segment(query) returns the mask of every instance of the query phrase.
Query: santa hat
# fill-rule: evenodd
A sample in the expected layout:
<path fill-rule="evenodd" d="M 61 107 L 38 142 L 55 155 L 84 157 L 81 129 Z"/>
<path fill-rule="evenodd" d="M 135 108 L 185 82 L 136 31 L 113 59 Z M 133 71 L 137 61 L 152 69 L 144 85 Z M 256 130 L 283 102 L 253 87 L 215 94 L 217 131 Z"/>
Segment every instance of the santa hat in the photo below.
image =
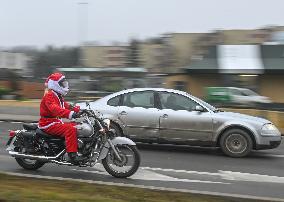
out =
<path fill-rule="evenodd" d="M 49 76 L 48 77 L 45 82 L 45 87 L 48 87 L 48 84 L 49 80 L 56 81 L 58 82 L 65 78 L 66 77 L 62 74 L 57 72 L 58 73 L 54 73 Z"/>

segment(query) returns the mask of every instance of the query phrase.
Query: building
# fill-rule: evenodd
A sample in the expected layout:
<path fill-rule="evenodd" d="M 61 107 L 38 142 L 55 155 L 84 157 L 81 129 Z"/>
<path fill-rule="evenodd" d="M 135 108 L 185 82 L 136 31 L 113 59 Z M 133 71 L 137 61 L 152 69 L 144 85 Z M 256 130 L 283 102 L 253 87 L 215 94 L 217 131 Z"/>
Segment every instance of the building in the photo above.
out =
<path fill-rule="evenodd" d="M 126 46 L 105 46 L 89 45 L 85 45 L 80 47 L 80 62 L 81 66 L 86 67 L 125 67 L 128 61 L 127 60 L 128 47 Z"/>
<path fill-rule="evenodd" d="M 64 73 L 68 79 L 70 86 L 71 92 L 68 96 L 100 96 L 121 90 L 125 88 L 130 88 L 145 87 L 145 78 L 147 73 L 146 69 L 138 67 L 95 67 L 89 68 L 75 67 L 73 68 L 58 68 L 57 71 Z"/>
<path fill-rule="evenodd" d="M 25 74 L 28 70 L 28 65 L 31 59 L 26 55 L 22 53 L 15 53 L 2 51 L 1 53 L 0 51 L 0 69 L 3 69 L 12 70 L 12 71 L 21 75 Z"/>
<path fill-rule="evenodd" d="M 204 97 L 205 95 L 204 87 L 221 86 L 229 86 L 249 88 L 264 96 L 270 97 L 275 102 L 284 103 L 284 97 L 282 93 L 282 88 L 284 77 L 284 60 L 283 55 L 284 49 L 284 45 L 218 45 L 209 47 L 206 54 L 201 58 L 193 60 L 189 66 L 183 69 L 185 73 L 171 75 L 167 77 L 167 86 L 171 88 L 176 88 L 187 91 L 196 96 L 200 97 Z"/>

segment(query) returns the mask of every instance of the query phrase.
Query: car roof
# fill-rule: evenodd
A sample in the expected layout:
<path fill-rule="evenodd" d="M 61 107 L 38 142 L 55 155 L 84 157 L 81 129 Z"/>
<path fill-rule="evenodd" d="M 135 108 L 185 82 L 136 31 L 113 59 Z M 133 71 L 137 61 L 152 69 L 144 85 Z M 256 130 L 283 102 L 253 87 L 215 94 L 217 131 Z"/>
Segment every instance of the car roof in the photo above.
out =
<path fill-rule="evenodd" d="M 188 94 L 186 92 L 178 90 L 173 89 L 161 88 L 131 88 L 133 89 L 128 89 L 117 92 L 116 94 L 122 94 L 131 92 L 140 91 L 161 91 L 172 92 L 184 94 Z"/>
<path fill-rule="evenodd" d="M 173 89 L 161 88 L 134 88 L 130 89 L 127 89 L 117 92 L 114 93 L 106 96 L 100 99 L 100 100 L 104 99 L 108 99 L 113 97 L 127 93 L 133 92 L 146 91 L 163 91 L 176 93 L 184 95 L 191 95 L 186 92 Z"/>

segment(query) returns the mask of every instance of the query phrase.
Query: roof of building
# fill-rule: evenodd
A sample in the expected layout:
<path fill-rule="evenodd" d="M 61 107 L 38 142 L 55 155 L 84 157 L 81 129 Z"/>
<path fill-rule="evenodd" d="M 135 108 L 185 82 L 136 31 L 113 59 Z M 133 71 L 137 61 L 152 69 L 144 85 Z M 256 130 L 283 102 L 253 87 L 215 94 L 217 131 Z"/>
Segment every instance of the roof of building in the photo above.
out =
<path fill-rule="evenodd" d="M 207 50 L 207 52 L 201 57 L 197 59 L 192 60 L 190 66 L 185 68 L 187 72 L 196 73 L 213 73 L 217 72 L 218 69 L 217 56 L 216 46 L 210 46 Z"/>
<path fill-rule="evenodd" d="M 276 72 L 280 70 L 284 70 L 284 45 L 263 45 L 261 46 L 262 60 L 266 70 L 268 70 L 271 72 Z"/>
<path fill-rule="evenodd" d="M 63 72 L 134 72 L 141 73 L 145 73 L 148 71 L 144 68 L 138 67 L 104 67 L 75 67 L 73 68 L 59 68 L 56 70 Z"/>
<path fill-rule="evenodd" d="M 197 59 L 193 59 L 190 65 L 184 68 L 187 73 L 227 73 L 244 73 L 251 74 L 274 73 L 284 73 L 284 45 L 234 45 L 227 45 L 233 47 L 232 49 L 228 49 L 225 53 L 219 50 L 221 46 L 228 46 L 226 45 L 218 45 L 216 46 L 210 46 L 205 54 L 201 57 Z"/>

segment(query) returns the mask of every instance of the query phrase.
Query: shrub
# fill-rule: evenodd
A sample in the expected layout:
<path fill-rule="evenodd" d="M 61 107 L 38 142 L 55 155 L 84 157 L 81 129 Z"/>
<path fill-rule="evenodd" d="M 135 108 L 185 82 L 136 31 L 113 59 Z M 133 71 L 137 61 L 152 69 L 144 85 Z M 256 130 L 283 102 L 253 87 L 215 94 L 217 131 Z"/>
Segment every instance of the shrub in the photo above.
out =
<path fill-rule="evenodd" d="M 0 87 L 0 96 L 9 94 L 11 91 L 10 89 L 2 87 Z"/>

